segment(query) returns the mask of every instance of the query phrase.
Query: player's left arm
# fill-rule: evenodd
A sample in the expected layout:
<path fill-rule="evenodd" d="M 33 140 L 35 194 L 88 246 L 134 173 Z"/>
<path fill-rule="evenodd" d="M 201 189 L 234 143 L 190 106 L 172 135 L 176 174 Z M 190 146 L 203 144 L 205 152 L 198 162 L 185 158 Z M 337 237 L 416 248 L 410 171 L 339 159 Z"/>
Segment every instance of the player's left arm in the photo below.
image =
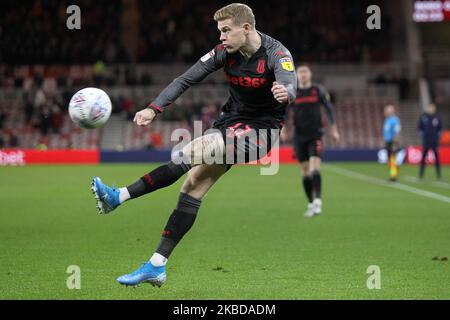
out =
<path fill-rule="evenodd" d="M 442 132 L 443 127 L 442 125 L 442 121 L 440 117 L 437 117 L 438 121 L 437 129 L 437 133 L 438 137 L 440 137 Z"/>
<path fill-rule="evenodd" d="M 284 120 L 284 125 L 280 132 L 280 138 L 282 142 L 284 142 L 288 141 L 289 138 L 291 134 L 290 135 L 290 131 L 292 131 L 293 125 L 293 120 L 292 111 L 290 107 L 290 105 L 288 105 L 286 109 Z"/>
<path fill-rule="evenodd" d="M 275 76 L 275 80 L 271 89 L 275 99 L 280 103 L 285 104 L 291 103 L 296 99 L 297 79 L 293 59 L 289 51 L 282 46 L 276 46 L 269 49 L 268 54 L 269 60 L 268 62 L 269 66 L 273 71 Z"/>
<path fill-rule="evenodd" d="M 340 138 L 339 132 L 337 127 L 334 107 L 331 101 L 331 97 L 327 90 L 322 86 L 318 86 L 319 92 L 319 96 L 321 103 L 324 107 L 326 111 L 327 116 L 330 123 L 331 130 L 331 134 L 333 139 L 336 143 L 339 142 Z"/>

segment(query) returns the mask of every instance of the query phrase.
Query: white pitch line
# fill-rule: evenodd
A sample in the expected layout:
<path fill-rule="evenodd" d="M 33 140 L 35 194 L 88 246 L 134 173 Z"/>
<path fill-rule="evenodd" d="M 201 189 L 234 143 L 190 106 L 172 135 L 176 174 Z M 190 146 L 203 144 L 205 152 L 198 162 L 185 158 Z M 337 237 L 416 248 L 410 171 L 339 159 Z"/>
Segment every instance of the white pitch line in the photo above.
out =
<path fill-rule="evenodd" d="M 422 182 L 423 184 L 423 181 L 421 181 L 416 177 L 408 176 L 404 176 L 404 179 L 407 181 L 418 184 Z"/>
<path fill-rule="evenodd" d="M 450 189 L 450 183 L 445 182 L 441 181 L 432 181 L 431 184 L 436 186 L 448 189 Z"/>
<path fill-rule="evenodd" d="M 372 177 L 367 175 L 343 168 L 327 164 L 329 165 L 323 166 L 323 168 L 345 176 L 374 184 L 383 186 L 390 187 L 426 197 L 441 201 L 446 203 L 450 203 L 450 197 L 410 186 L 396 182 L 397 183 L 392 183 L 378 178 Z"/>
<path fill-rule="evenodd" d="M 447 190 L 450 190 L 450 183 L 449 183 L 442 181 L 423 181 L 419 180 L 417 177 L 407 176 L 406 176 L 403 178 L 409 182 L 411 182 L 417 184 L 430 184 L 436 187 L 443 188 Z"/>

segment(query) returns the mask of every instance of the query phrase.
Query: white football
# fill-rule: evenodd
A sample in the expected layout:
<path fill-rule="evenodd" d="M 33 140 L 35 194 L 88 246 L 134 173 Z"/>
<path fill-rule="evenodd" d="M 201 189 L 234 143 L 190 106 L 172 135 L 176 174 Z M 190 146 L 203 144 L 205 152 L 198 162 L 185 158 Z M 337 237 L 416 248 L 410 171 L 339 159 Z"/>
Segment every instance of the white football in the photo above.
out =
<path fill-rule="evenodd" d="M 75 93 L 72 97 L 69 104 L 69 115 L 72 121 L 78 126 L 82 128 L 91 129 L 98 128 L 104 125 L 108 120 L 111 114 L 112 108 L 111 101 L 107 93 L 100 89 L 91 87 L 82 89 Z"/>

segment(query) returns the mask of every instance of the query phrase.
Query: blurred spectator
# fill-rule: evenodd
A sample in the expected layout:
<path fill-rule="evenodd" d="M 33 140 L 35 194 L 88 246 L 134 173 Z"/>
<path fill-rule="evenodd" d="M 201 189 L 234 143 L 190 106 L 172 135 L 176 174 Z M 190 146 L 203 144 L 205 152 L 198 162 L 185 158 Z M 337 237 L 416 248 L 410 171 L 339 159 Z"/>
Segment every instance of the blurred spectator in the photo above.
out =
<path fill-rule="evenodd" d="M 19 138 L 17 134 L 14 130 L 12 131 L 11 132 L 9 138 L 9 147 L 12 148 L 17 148 L 21 145 L 20 144 Z"/>
<path fill-rule="evenodd" d="M 90 32 L 79 32 L 61 28 L 67 17 L 65 10 L 71 2 L 66 0 L 25 1 L 18 7 L 16 2 L 9 0 L 0 1 L 0 21 L 2 21 L 2 41 L 0 45 L 1 59 L 9 63 L 57 64 L 62 63 L 94 63 L 100 59 L 108 63 L 120 63 L 132 61 L 145 62 L 193 62 L 210 50 L 215 44 L 219 43 L 219 35 L 212 17 L 214 13 L 223 3 L 192 0 L 164 0 L 138 1 L 139 14 L 128 23 L 139 31 L 135 56 L 130 59 L 122 39 L 121 16 L 125 2 L 118 0 L 79 1 L 82 8 L 82 29 Z M 245 2 L 253 8 L 257 21 L 258 30 L 277 37 L 293 54 L 295 59 L 312 62 L 362 62 L 366 50 L 370 61 L 389 61 L 391 42 L 391 23 L 387 11 L 383 11 L 381 30 L 373 31 L 360 27 L 365 25 L 365 11 L 369 4 L 376 4 L 383 7 L 388 0 L 345 0 L 345 7 L 341 1 L 320 0 L 312 1 L 285 0 L 280 2 L 268 1 L 262 5 L 260 1 L 250 0 Z M 19 76 L 10 86 L 21 86 L 22 80 Z"/>
<path fill-rule="evenodd" d="M 103 83 L 105 72 L 106 67 L 103 61 L 100 60 L 96 62 L 94 66 L 94 83 L 95 87 L 101 87 Z"/>
<path fill-rule="evenodd" d="M 399 92 L 399 97 L 401 101 L 403 101 L 407 99 L 409 95 L 409 81 L 406 75 L 406 70 L 404 70 L 398 75 L 393 76 L 391 82 L 396 85 L 397 85 Z"/>
<path fill-rule="evenodd" d="M 151 75 L 147 72 L 143 73 L 140 80 L 140 84 L 146 86 L 148 86 L 152 84 L 153 82 Z"/>
<path fill-rule="evenodd" d="M 446 129 L 444 130 L 443 130 L 440 141 L 440 145 L 445 146 L 450 146 L 450 129 Z"/>
<path fill-rule="evenodd" d="M 18 7 L 15 1 L 0 1 L 0 21 L 2 21 L 2 40 L 0 44 L 0 51 L 2 55 L 2 60 L 12 63 L 80 63 L 93 63 L 99 58 L 107 60 L 114 59 L 121 62 L 128 60 L 119 37 L 120 29 L 120 17 L 122 4 L 122 0 L 113 0 L 79 1 L 78 5 L 82 8 L 82 28 L 89 32 L 76 32 L 60 26 L 64 26 L 67 18 L 66 8 L 72 3 L 68 0 L 24 1 Z"/>
<path fill-rule="evenodd" d="M 409 95 L 410 89 L 410 83 L 406 75 L 406 71 L 402 71 L 400 75 L 393 75 L 390 71 L 386 71 L 379 74 L 369 82 L 372 82 L 379 85 L 392 84 L 397 86 L 400 100 L 403 101 L 407 99 Z"/>
<path fill-rule="evenodd" d="M 51 114 L 51 122 L 52 132 L 56 134 L 59 134 L 63 125 L 64 119 L 64 115 L 57 105 L 54 105 Z"/>
<path fill-rule="evenodd" d="M 0 149 L 4 148 L 5 144 L 4 137 L 3 139 L 3 134 L 0 134 Z"/>
<path fill-rule="evenodd" d="M 36 91 L 34 98 L 34 107 L 37 109 L 41 108 L 47 101 L 46 95 L 41 87 L 39 87 Z"/>
<path fill-rule="evenodd" d="M 125 112 L 127 121 L 128 120 L 131 121 L 134 119 L 135 111 L 135 102 L 129 97 L 125 97 L 127 98 L 123 98 L 122 103 L 122 110 Z"/>
<path fill-rule="evenodd" d="M 50 108 L 46 105 L 40 109 L 40 120 L 39 124 L 40 126 L 41 134 L 46 135 L 48 134 L 49 129 L 51 126 L 51 112 Z"/>
<path fill-rule="evenodd" d="M 218 114 L 218 108 L 215 104 L 211 103 L 209 103 L 204 106 L 201 110 L 201 120 L 205 129 L 213 127 L 212 126 L 212 125 L 217 118 Z"/>
<path fill-rule="evenodd" d="M 3 129 L 4 125 L 4 124 L 6 121 L 7 116 L 6 112 L 3 108 L 3 107 L 0 106 L 0 130 Z"/>
<path fill-rule="evenodd" d="M 159 149 L 162 147 L 163 143 L 162 137 L 160 133 L 156 131 L 152 128 L 150 127 L 148 131 L 148 143 L 146 148 L 149 150 L 155 149 Z"/>
<path fill-rule="evenodd" d="M 25 118 L 26 124 L 30 124 L 32 118 L 34 113 L 34 107 L 32 102 L 27 99 L 26 98 L 25 107 Z"/>

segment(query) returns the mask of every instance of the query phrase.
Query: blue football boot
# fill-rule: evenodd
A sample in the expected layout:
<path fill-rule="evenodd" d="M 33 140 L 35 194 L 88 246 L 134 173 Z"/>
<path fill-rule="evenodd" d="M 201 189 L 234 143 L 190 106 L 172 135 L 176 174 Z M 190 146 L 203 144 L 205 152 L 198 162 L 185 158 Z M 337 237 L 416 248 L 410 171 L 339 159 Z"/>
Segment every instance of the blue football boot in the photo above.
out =
<path fill-rule="evenodd" d="M 164 283 L 166 281 L 166 277 L 165 266 L 156 267 L 151 264 L 151 262 L 145 262 L 135 271 L 129 274 L 123 275 L 117 278 L 117 280 L 120 284 L 128 286 L 137 286 L 141 283 L 149 283 L 155 286 L 161 287 Z"/>
<path fill-rule="evenodd" d="M 97 208 L 99 209 L 99 213 L 103 214 L 107 214 L 115 209 L 120 205 L 119 195 L 120 191 L 113 186 L 112 188 L 102 183 L 101 179 L 98 177 L 92 178 L 91 189 L 95 196 L 97 203 Z"/>

